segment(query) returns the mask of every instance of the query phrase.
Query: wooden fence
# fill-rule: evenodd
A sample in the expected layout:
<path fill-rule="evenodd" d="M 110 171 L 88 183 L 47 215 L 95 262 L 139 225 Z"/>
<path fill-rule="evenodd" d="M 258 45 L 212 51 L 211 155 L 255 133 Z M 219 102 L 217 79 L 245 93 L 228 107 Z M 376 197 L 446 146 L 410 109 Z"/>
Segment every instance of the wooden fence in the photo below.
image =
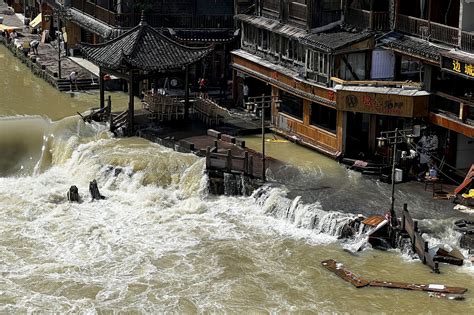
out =
<path fill-rule="evenodd" d="M 418 229 L 418 222 L 412 219 L 410 214 L 407 209 L 407 204 L 404 205 L 402 216 L 401 226 L 402 230 L 406 231 L 410 238 L 412 243 L 413 250 L 417 253 L 419 257 L 422 262 L 430 267 L 434 272 L 439 273 L 438 262 L 434 260 L 434 255 L 431 253 L 429 253 L 428 246 L 428 242 L 425 241 L 421 235 Z"/>
<path fill-rule="evenodd" d="M 209 126 L 219 125 L 225 117 L 230 117 L 230 114 L 228 110 L 222 107 L 214 101 L 212 99 L 206 98 L 197 97 L 194 101 L 193 106 L 194 116 L 205 123 Z"/>
<path fill-rule="evenodd" d="M 240 173 L 252 177 L 254 176 L 253 171 L 253 156 L 249 155 L 247 151 L 245 152 L 243 156 L 233 156 L 230 149 L 225 153 L 211 152 L 211 147 L 206 148 L 206 170 L 214 170 L 223 171 L 229 173 Z"/>

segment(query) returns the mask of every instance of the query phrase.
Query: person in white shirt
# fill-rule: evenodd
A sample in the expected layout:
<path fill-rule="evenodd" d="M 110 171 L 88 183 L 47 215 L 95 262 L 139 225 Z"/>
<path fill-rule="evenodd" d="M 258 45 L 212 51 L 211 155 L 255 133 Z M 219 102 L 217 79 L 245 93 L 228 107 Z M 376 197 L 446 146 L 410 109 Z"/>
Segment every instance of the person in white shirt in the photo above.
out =
<path fill-rule="evenodd" d="M 72 92 L 72 87 L 73 83 L 74 83 L 76 91 L 77 89 L 78 91 L 77 82 L 77 73 L 74 71 L 72 71 L 69 75 L 70 85 L 70 89 Z"/>
<path fill-rule="evenodd" d="M 30 42 L 30 46 L 32 50 L 34 55 L 38 55 L 38 49 L 40 42 L 36 39 L 35 39 Z"/>

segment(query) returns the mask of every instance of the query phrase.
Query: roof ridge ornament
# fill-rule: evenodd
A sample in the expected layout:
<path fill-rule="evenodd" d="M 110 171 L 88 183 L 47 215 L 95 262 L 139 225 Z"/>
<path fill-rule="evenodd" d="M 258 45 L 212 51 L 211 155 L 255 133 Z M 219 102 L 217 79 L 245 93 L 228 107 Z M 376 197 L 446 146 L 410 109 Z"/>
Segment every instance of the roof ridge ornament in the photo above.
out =
<path fill-rule="evenodd" d="M 145 16 L 145 12 L 143 9 L 141 12 L 141 17 L 139 25 L 143 26 L 146 25 L 147 25 L 147 24 Z"/>

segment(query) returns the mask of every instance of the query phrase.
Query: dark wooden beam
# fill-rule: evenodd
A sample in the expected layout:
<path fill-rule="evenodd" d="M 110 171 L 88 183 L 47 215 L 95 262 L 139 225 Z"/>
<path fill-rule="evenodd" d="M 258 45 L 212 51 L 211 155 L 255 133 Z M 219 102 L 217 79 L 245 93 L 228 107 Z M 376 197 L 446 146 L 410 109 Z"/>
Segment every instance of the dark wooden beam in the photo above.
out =
<path fill-rule="evenodd" d="M 129 102 L 128 123 L 128 134 L 129 136 L 133 136 L 134 130 L 134 97 L 133 92 L 134 76 L 133 72 L 130 72 L 129 77 L 129 86 L 128 90 L 129 96 Z"/>
<path fill-rule="evenodd" d="M 185 111 L 184 118 L 186 121 L 189 117 L 189 67 L 188 64 L 185 68 Z"/>
<path fill-rule="evenodd" d="M 104 73 L 102 72 L 102 68 L 99 67 L 99 80 L 100 98 L 100 108 L 103 109 L 104 107 L 105 100 L 104 89 L 105 89 L 104 84 Z"/>

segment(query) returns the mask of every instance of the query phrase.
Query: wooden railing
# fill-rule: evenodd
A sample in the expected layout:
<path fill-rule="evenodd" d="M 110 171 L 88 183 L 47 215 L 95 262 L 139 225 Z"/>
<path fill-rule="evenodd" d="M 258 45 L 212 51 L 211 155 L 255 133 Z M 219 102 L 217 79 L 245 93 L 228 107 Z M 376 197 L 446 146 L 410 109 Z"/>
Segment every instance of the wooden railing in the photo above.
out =
<path fill-rule="evenodd" d="M 387 30 L 390 28 L 389 23 L 389 16 L 388 12 L 372 12 L 372 20 L 371 24 L 373 30 Z"/>
<path fill-rule="evenodd" d="M 306 21 L 307 19 L 307 7 L 306 5 L 295 2 L 291 2 L 287 5 L 289 5 L 288 10 L 288 14 L 289 18 L 292 18 L 297 20 Z"/>
<path fill-rule="evenodd" d="M 397 18 L 397 27 L 400 31 L 421 37 L 427 37 L 429 34 L 429 25 L 428 21 L 421 19 L 404 15 L 399 14 Z"/>
<path fill-rule="evenodd" d="M 430 22 L 430 38 L 437 40 L 444 43 L 450 44 L 456 46 L 458 45 L 459 37 L 459 30 L 458 28 L 452 27 L 438 23 Z"/>
<path fill-rule="evenodd" d="M 459 44 L 459 40 L 460 32 L 458 28 L 445 25 L 429 21 L 422 19 L 404 15 L 399 14 L 397 18 L 397 29 L 403 32 L 407 33 L 427 39 L 433 40 L 456 46 Z"/>
<path fill-rule="evenodd" d="M 418 255 L 421 261 L 425 264 L 429 266 L 435 272 L 439 273 L 439 269 L 438 264 L 434 259 L 434 255 L 428 251 L 428 242 L 425 241 L 421 235 L 418 229 L 418 222 L 412 219 L 410 214 L 407 209 L 407 205 L 405 203 L 402 215 L 401 226 L 402 230 L 406 231 L 410 238 L 412 243 L 413 249 Z"/>
<path fill-rule="evenodd" d="M 154 27 L 192 28 L 233 28 L 234 23 L 232 15 L 200 15 L 196 16 L 188 15 L 179 15 L 157 14 L 147 14 L 145 17 L 148 24 Z M 141 14 L 123 13 L 125 14 L 116 14 L 116 18 L 117 24 L 123 27 L 134 27 L 141 21 Z"/>
<path fill-rule="evenodd" d="M 194 28 L 233 28 L 234 24 L 233 15 L 228 14 L 220 15 L 192 15 L 146 14 L 145 18 L 148 24 L 154 27 Z M 73 7 L 108 24 L 113 26 L 132 27 L 138 25 L 141 19 L 141 13 L 121 13 L 121 14 L 108 10 L 91 2 L 83 0 L 72 0 L 72 7 Z"/>
<path fill-rule="evenodd" d="M 233 156 L 230 149 L 223 153 L 212 152 L 211 147 L 207 147 L 206 152 L 206 170 L 217 170 L 226 172 L 231 173 L 242 173 L 245 175 L 253 177 L 253 156 L 249 156 L 248 151 L 244 152 L 244 156 Z"/>
<path fill-rule="evenodd" d="M 110 25 L 116 25 L 116 13 L 108 10 L 91 2 L 83 0 L 72 0 L 72 7 L 77 9 L 104 22 Z"/>
<path fill-rule="evenodd" d="M 167 121 L 171 121 L 175 120 L 184 119 L 185 113 L 185 105 L 184 100 L 178 98 L 165 95 L 155 94 L 148 94 L 148 93 L 144 95 L 143 108 L 147 113 L 147 118 L 152 120 Z"/>
<path fill-rule="evenodd" d="M 267 10 L 277 13 L 281 12 L 280 11 L 280 0 L 264 0 L 263 2 L 262 0 L 263 10 Z"/>
<path fill-rule="evenodd" d="M 349 8 L 347 14 L 347 18 L 346 16 L 347 23 L 353 25 L 362 29 L 381 30 L 385 30 L 389 29 L 389 16 L 387 12 L 373 12 L 359 9 Z"/>
<path fill-rule="evenodd" d="M 435 95 L 432 96 L 432 102 L 431 111 L 442 115 L 452 119 L 457 120 L 463 123 L 467 123 L 467 120 L 470 119 L 471 111 L 474 111 L 474 98 L 462 97 L 458 97 L 454 96 L 441 92 L 435 92 Z"/>
<path fill-rule="evenodd" d="M 349 8 L 347 12 L 346 22 L 351 25 L 353 25 L 359 28 L 364 29 L 370 28 L 370 11 L 363 10 L 357 9 Z"/>
<path fill-rule="evenodd" d="M 193 109 L 195 117 L 205 123 L 209 126 L 215 125 L 219 125 L 223 119 L 230 116 L 229 112 L 224 108 L 220 106 L 215 102 L 209 98 L 205 98 L 197 97 L 194 101 Z"/>
<path fill-rule="evenodd" d="M 461 46 L 462 50 L 474 53 L 474 32 L 463 32 L 465 31 L 461 32 Z"/>

